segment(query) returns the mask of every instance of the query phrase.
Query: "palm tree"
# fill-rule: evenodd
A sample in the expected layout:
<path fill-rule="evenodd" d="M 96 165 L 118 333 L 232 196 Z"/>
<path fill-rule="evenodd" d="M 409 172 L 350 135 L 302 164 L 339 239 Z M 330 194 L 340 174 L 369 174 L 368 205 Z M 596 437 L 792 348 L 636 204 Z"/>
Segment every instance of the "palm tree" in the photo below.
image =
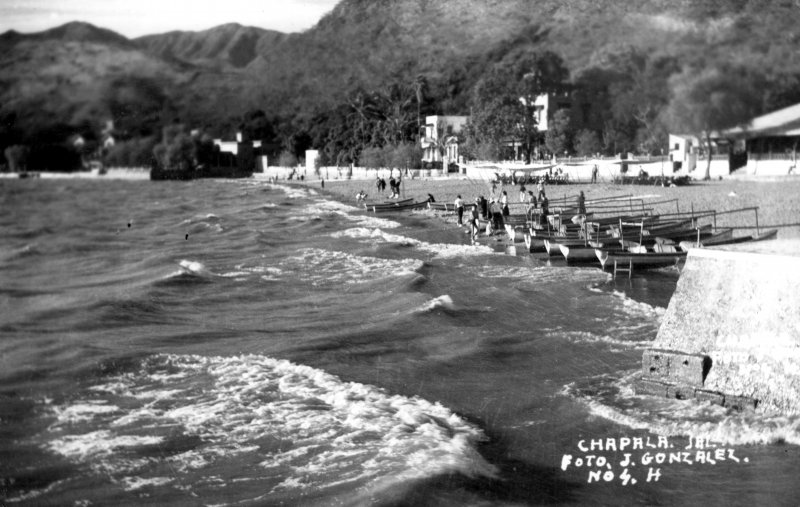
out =
<path fill-rule="evenodd" d="M 411 86 L 415 94 L 416 99 L 417 111 L 417 124 L 418 130 L 421 125 L 421 103 L 424 98 L 424 94 L 427 89 L 427 79 L 424 75 L 420 74 L 416 76 L 416 77 Z"/>

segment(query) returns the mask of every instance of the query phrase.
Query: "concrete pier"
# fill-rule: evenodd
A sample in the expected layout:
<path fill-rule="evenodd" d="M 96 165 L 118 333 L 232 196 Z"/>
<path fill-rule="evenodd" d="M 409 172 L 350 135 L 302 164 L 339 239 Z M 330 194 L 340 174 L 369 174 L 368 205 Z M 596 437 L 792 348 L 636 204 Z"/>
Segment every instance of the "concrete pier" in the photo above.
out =
<path fill-rule="evenodd" d="M 800 413 L 800 240 L 773 241 L 691 250 L 653 346 L 643 354 L 642 378 L 636 392 L 680 398 L 692 398 L 742 409 L 747 408 L 791 414 Z"/>

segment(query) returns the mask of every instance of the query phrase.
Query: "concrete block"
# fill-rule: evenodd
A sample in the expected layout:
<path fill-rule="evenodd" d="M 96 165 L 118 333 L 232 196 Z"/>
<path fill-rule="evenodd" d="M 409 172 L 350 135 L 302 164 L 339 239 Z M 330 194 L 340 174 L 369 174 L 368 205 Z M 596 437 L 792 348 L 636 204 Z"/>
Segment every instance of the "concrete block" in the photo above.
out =
<path fill-rule="evenodd" d="M 724 405 L 725 398 L 723 394 L 713 391 L 711 391 L 700 389 L 695 389 L 695 399 L 699 402 L 707 402 L 714 405 Z"/>
<path fill-rule="evenodd" d="M 634 383 L 634 390 L 637 395 L 648 395 L 662 397 L 666 397 L 667 394 L 668 384 L 655 380 L 643 378 Z"/>
<path fill-rule="evenodd" d="M 660 379 L 665 380 L 669 378 L 669 363 L 671 355 L 668 351 L 653 349 L 648 349 L 644 351 L 642 359 L 642 373 L 645 378 L 654 379 Z"/>
<path fill-rule="evenodd" d="M 666 397 L 669 398 L 683 400 L 693 399 L 695 395 L 695 388 L 691 386 L 670 384 L 667 387 Z"/>
<path fill-rule="evenodd" d="M 724 406 L 730 408 L 740 411 L 746 411 L 755 410 L 758 404 L 758 400 L 749 397 L 743 396 L 725 395 L 724 400 Z"/>
<path fill-rule="evenodd" d="M 682 385 L 687 385 L 695 387 L 702 387 L 705 378 L 711 366 L 711 359 L 707 356 L 700 354 L 689 354 L 681 352 L 657 349 L 648 349 L 643 353 L 642 364 L 642 372 L 644 377 Z"/>
<path fill-rule="evenodd" d="M 685 354 L 681 353 L 673 356 L 670 360 L 670 380 L 680 384 L 684 384 L 691 385 L 695 387 L 702 387 L 706 376 L 711 366 L 711 359 L 707 356 L 699 354 Z"/>

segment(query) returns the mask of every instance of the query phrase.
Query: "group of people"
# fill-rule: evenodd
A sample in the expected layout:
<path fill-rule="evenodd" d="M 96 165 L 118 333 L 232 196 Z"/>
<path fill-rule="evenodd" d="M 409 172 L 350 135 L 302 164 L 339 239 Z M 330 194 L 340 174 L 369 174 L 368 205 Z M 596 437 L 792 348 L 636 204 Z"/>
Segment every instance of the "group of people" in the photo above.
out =
<path fill-rule="evenodd" d="M 506 217 L 510 216 L 508 192 L 503 190 L 496 194 L 497 190 L 496 184 L 493 182 L 489 200 L 481 194 L 476 198 L 470 209 L 469 222 L 473 239 L 477 237 L 479 228 L 480 220 L 488 220 L 487 233 L 490 234 L 494 231 L 503 231 Z M 526 189 L 524 182 L 519 185 L 519 200 L 526 205 L 526 214 L 532 218 L 533 210 L 538 210 L 538 218 L 543 225 L 546 221 L 549 214 L 549 201 L 546 195 L 544 184 L 540 179 L 537 186 L 537 192 Z M 465 210 L 465 205 L 461 195 L 458 195 L 454 203 L 458 220 L 458 225 L 464 225 L 463 218 Z M 585 203 L 579 207 L 585 210 Z"/>
<path fill-rule="evenodd" d="M 392 175 L 389 180 L 390 193 L 389 198 L 398 198 L 400 195 L 401 180 L 399 176 L 396 180 Z M 386 188 L 387 184 L 385 179 L 379 176 L 376 179 L 376 184 L 377 190 L 379 194 L 384 192 Z"/>

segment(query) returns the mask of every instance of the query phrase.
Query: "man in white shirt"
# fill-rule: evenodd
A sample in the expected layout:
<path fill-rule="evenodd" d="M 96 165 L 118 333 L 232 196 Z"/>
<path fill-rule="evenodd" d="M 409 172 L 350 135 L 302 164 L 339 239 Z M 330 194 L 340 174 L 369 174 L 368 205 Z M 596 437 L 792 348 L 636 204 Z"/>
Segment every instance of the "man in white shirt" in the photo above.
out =
<path fill-rule="evenodd" d="M 464 205 L 461 195 L 457 195 L 457 197 L 454 202 L 455 207 L 458 219 L 458 225 L 461 226 L 463 225 L 463 221 Z"/>

